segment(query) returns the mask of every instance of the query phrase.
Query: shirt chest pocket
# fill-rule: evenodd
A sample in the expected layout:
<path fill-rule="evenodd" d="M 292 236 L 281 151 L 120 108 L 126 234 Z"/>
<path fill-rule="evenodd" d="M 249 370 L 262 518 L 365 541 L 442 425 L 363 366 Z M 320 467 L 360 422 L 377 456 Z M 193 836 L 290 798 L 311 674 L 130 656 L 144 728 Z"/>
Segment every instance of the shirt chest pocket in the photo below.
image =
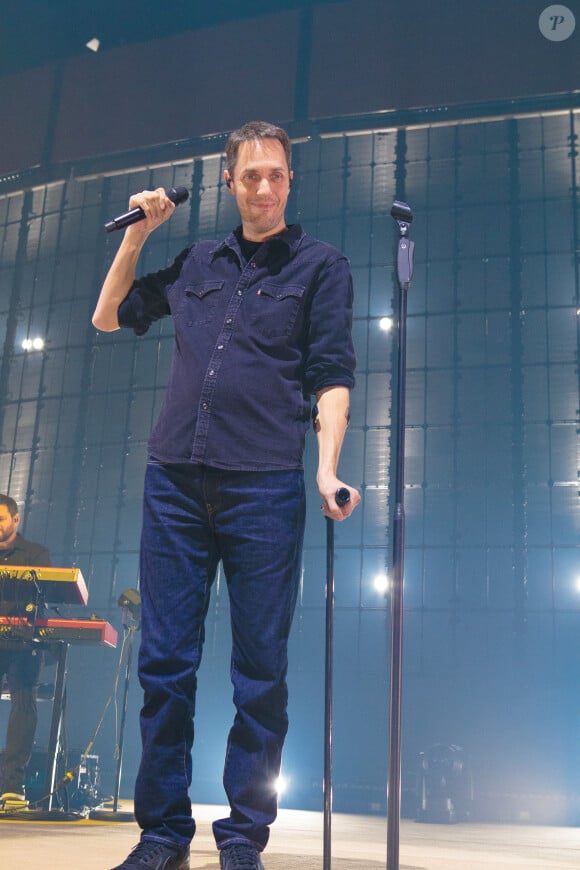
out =
<path fill-rule="evenodd" d="M 290 335 L 302 310 L 305 287 L 300 285 L 280 285 L 263 282 L 257 289 L 252 299 L 252 311 L 251 316 L 253 327 L 258 333 L 266 337 L 286 336 Z"/>
<path fill-rule="evenodd" d="M 188 326 L 202 325 L 210 323 L 217 315 L 221 298 L 221 291 L 224 285 L 224 281 L 206 281 L 204 282 L 188 282 L 179 287 L 174 288 L 179 295 L 176 301 L 176 318 Z"/>

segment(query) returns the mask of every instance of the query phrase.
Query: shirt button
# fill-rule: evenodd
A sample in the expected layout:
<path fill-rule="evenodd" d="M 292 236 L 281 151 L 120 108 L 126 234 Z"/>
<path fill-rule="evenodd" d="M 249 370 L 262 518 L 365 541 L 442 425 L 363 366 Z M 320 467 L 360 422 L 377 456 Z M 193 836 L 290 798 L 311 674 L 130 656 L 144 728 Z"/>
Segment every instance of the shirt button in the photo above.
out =
<path fill-rule="evenodd" d="M 215 372 L 213 369 L 209 371 L 209 375 L 212 376 L 216 373 Z"/>
<path fill-rule="evenodd" d="M 224 347 L 224 345 L 222 344 L 220 345 L 218 345 L 217 348 L 218 350 L 222 350 Z"/>
<path fill-rule="evenodd" d="M 241 296 L 242 295 L 242 291 L 240 290 L 238 290 L 237 293 L 238 296 Z"/>
<path fill-rule="evenodd" d="M 251 268 L 255 269 L 256 267 L 256 263 L 252 261 L 250 265 L 251 265 Z"/>
<path fill-rule="evenodd" d="M 207 402 L 203 402 L 202 404 L 202 408 L 203 410 L 207 410 L 208 408 L 208 404 Z"/>
<path fill-rule="evenodd" d="M 226 324 L 228 324 L 228 325 L 232 323 L 232 318 L 227 318 L 226 320 Z"/>

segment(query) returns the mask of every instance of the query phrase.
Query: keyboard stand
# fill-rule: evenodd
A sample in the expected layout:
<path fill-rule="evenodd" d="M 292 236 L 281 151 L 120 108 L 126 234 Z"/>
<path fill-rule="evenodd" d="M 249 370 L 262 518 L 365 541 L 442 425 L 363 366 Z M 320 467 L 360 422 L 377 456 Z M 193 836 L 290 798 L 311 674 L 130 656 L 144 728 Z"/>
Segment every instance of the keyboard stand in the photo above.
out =
<path fill-rule="evenodd" d="M 51 650 L 56 656 L 56 674 L 49 740 L 47 754 L 47 765 L 45 778 L 46 810 L 51 811 L 55 795 L 54 791 L 56 784 L 57 760 L 61 734 L 63 713 L 66 689 L 66 664 L 68 651 L 70 644 L 63 641 L 54 643 Z"/>

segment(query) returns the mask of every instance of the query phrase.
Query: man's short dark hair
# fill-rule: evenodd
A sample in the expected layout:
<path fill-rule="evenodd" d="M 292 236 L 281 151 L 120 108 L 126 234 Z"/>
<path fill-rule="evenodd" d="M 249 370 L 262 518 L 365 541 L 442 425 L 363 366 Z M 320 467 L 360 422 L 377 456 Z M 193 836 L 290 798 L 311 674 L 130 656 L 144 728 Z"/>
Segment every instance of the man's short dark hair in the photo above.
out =
<path fill-rule="evenodd" d="M 5 494 L 0 494 L 0 505 L 4 505 L 8 510 L 12 517 L 19 513 L 18 506 L 15 500 L 11 497 Z"/>
<path fill-rule="evenodd" d="M 289 137 L 285 130 L 270 123 L 262 121 L 251 121 L 231 133 L 226 144 L 226 165 L 229 173 L 232 178 L 236 164 L 240 145 L 244 142 L 261 139 L 276 139 L 283 145 L 289 170 L 291 163 L 291 146 Z"/>

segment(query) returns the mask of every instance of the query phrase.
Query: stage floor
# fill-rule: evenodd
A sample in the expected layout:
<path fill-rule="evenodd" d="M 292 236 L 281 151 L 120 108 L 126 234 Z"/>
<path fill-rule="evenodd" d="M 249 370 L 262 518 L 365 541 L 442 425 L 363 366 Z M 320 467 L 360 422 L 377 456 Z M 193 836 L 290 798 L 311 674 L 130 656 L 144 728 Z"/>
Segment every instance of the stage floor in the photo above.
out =
<path fill-rule="evenodd" d="M 580 828 L 564 827 L 467 824 L 449 825 L 420 824 L 402 819 L 399 870 L 526 870 L 580 867 Z M 121 862 L 140 836 L 135 822 L 81 820 L 77 821 L 20 821 L 0 817 L 0 855 L 3 870 L 56 870 L 67 866 L 78 870 L 107 870 Z M 322 834 L 323 818 L 321 813 L 282 810 L 272 830 L 270 843 L 263 856 L 265 870 L 322 870 Z M 386 818 L 337 814 L 332 819 L 332 870 L 379 870 L 386 867 Z M 211 834 L 211 820 L 224 814 L 224 808 L 203 805 L 194 807 L 199 830 L 192 851 L 191 870 L 217 870 L 219 863 Z M 131 811 L 131 803 L 127 801 L 118 810 Z"/>

